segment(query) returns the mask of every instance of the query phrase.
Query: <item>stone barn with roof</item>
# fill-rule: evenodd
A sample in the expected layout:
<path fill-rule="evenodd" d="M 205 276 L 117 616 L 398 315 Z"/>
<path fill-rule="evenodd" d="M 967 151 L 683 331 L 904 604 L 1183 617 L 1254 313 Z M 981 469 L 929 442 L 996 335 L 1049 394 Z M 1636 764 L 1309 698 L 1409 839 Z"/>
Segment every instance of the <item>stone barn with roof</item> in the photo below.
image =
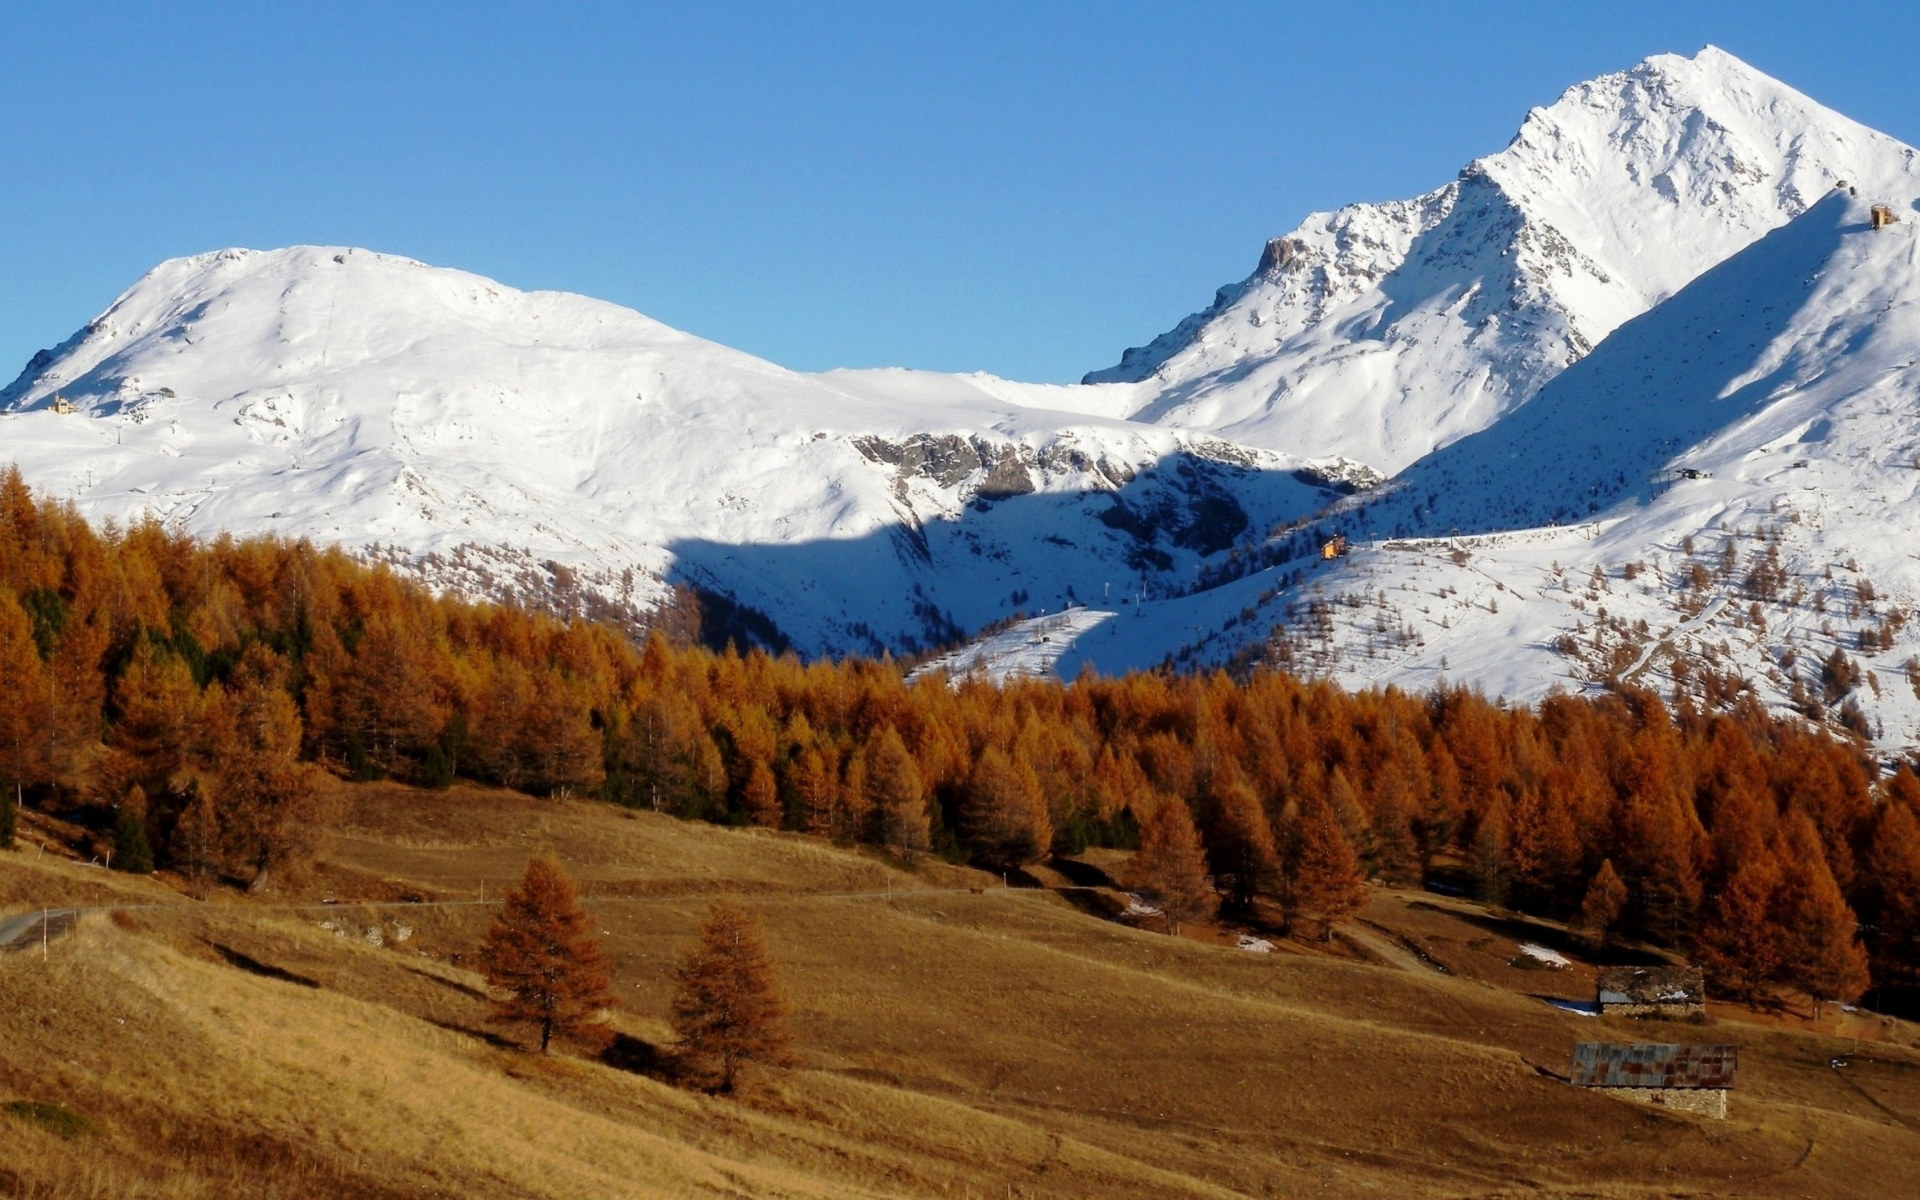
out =
<path fill-rule="evenodd" d="M 1682 1019 L 1703 1018 L 1705 1014 L 1705 986 L 1702 970 L 1692 967 L 1617 967 L 1604 970 L 1598 975 L 1596 1003 L 1601 1014 Z"/>
<path fill-rule="evenodd" d="M 1596 1089 L 1612 1096 L 1725 1120 L 1736 1067 L 1736 1046 L 1729 1044 L 1700 1044 L 1696 1045 L 1583 1043 L 1574 1045 L 1571 1084 Z"/>

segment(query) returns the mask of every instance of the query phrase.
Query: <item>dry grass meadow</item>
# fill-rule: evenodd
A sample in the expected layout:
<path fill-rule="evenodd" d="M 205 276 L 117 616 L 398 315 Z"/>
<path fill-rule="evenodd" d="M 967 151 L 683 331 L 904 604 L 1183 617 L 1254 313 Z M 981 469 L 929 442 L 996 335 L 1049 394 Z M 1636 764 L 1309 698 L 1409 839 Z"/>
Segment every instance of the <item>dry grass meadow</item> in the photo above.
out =
<path fill-rule="evenodd" d="M 1508 965 L 1520 936 L 1556 937 L 1438 897 L 1384 891 L 1335 942 L 1250 954 L 1217 929 L 1177 939 L 1107 920 L 1116 898 L 1099 884 L 1113 854 L 1034 873 L 1048 888 L 1022 888 L 938 862 L 912 868 L 798 836 L 721 829 L 584 802 L 544 801 L 470 787 L 434 794 L 377 784 L 341 787 L 341 823 L 312 879 L 265 902 L 227 893 L 193 902 L 165 880 L 129 879 L 27 847 L 0 855 L 0 913 L 71 903 L 92 907 L 73 936 L 0 959 L 0 1194 L 31 1197 L 1279 1197 L 1920 1196 L 1920 1029 L 1853 1014 L 1809 1022 L 1716 1008 L 1707 1025 L 1644 1025 L 1561 1012 L 1542 996 L 1591 997 L 1592 970 L 1527 971 Z M 566 1052 L 541 1060 L 491 1025 L 471 960 L 495 896 L 536 848 L 560 854 L 602 929 L 621 1000 L 618 1043 L 604 1062 Z M 757 1075 L 744 1095 L 712 1098 L 672 1083 L 665 975 L 712 896 L 735 896 L 765 920 L 793 1007 L 800 1066 Z M 1559 1080 L 1574 1040 L 1725 1040 L 1740 1044 L 1740 1079 L 1726 1123 L 1664 1113 L 1570 1088 Z"/>

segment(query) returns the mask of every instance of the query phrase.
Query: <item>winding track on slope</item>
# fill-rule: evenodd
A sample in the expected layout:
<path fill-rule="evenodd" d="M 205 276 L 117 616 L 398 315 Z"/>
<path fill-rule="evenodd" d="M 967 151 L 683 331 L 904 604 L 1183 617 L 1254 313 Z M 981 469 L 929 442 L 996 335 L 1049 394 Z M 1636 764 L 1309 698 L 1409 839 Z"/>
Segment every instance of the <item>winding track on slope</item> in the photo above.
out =
<path fill-rule="evenodd" d="M 1622 680 L 1631 681 L 1646 668 L 1655 654 L 1663 647 L 1671 649 L 1682 635 L 1695 632 L 1702 628 L 1726 607 L 1729 598 L 1723 595 L 1716 597 L 1696 616 L 1680 623 L 1644 649 L 1635 663 L 1620 675 Z"/>

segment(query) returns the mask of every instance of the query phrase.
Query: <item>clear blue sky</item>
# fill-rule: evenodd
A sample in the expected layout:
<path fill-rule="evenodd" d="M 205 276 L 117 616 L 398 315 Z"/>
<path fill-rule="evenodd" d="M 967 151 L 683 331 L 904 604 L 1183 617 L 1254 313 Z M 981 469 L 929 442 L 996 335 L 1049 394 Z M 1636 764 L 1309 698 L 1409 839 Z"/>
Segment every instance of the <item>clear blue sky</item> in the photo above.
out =
<path fill-rule="evenodd" d="M 799 369 L 895 364 L 1063 381 L 1108 364 L 1251 270 L 1263 241 L 1315 209 L 1424 192 L 1509 139 L 1526 110 L 1579 81 L 1657 53 L 1715 43 L 1856 119 L 1920 144 L 1920 16 L 1912 4 L 1659 4 L 1065 4 L 491 5 L 406 4 L 0 4 L 8 71 L 0 88 L 0 380 L 84 323 L 158 260 L 230 245 L 354 244 L 475 271 L 521 287 L 583 291 Z"/>

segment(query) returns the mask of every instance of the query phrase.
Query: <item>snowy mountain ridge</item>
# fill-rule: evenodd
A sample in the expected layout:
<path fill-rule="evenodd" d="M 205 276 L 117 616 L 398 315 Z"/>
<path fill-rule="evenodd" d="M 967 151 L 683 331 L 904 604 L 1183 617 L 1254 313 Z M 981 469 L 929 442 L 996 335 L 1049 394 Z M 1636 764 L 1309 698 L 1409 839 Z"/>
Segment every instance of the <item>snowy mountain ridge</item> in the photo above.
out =
<path fill-rule="evenodd" d="M 1356 205 L 1311 216 L 1289 235 L 1269 241 L 1253 276 L 1220 291 L 1212 305 L 1086 382 L 1128 383 L 1146 390 L 1134 419 L 1166 421 L 1308 456 L 1345 456 L 1388 474 L 1516 408 L 1625 321 L 1806 208 L 1844 178 L 1866 192 L 1898 194 L 1920 185 L 1920 152 L 1833 112 L 1714 47 L 1689 58 L 1665 54 L 1567 90 L 1553 105 L 1530 112 L 1508 148 L 1469 164 L 1457 179 L 1415 200 Z"/>
<path fill-rule="evenodd" d="M 1056 386 L 897 369 L 796 373 L 587 297 L 517 290 L 462 272 L 342 247 L 220 252 L 163 262 L 63 345 L 37 356 L 0 395 L 0 459 L 96 518 L 150 514 L 200 534 L 267 532 L 338 544 L 471 594 L 565 595 L 588 611 L 641 616 L 682 580 L 765 615 L 757 635 L 814 654 L 919 650 L 994 625 L 999 631 L 943 661 L 996 676 L 1258 660 L 1355 685 L 1468 682 L 1516 699 L 1627 680 L 1723 703 L 1738 693 L 1877 734 L 1890 748 L 1920 739 L 1920 563 L 1907 554 L 1920 471 L 1920 170 L 1914 153 L 1710 48 L 1691 59 L 1665 55 L 1576 88 L 1528 116 L 1512 144 L 1424 198 L 1323 213 L 1268 246 L 1256 274 L 1099 382 Z M 1323 560 L 1320 546 L 1339 534 L 1352 552 Z M 1875 202 L 1901 219 L 1873 229 Z"/>
<path fill-rule="evenodd" d="M 1313 510 L 1332 495 L 1292 457 L 1044 403 L 1071 390 L 902 372 L 798 374 L 587 297 L 515 290 L 477 276 L 350 248 L 298 247 L 268 252 L 232 250 L 164 262 L 59 349 L 38 356 L 0 398 L 0 443 L 35 485 L 74 496 L 88 513 L 124 518 L 142 511 L 204 533 L 264 531 L 348 544 L 472 593 L 537 589 L 560 568 L 604 601 L 635 611 L 657 603 L 671 574 L 763 611 L 804 651 L 901 649 L 955 637 L 1024 604 L 1053 606 L 1116 586 L 1170 588 L 1238 539 Z"/>
<path fill-rule="evenodd" d="M 1920 531 L 1920 203 L 1920 188 L 1899 197 L 1832 194 L 1620 329 L 1521 408 L 1487 429 L 1435 451 L 1376 491 L 1348 499 L 1293 534 L 1289 563 L 1213 591 L 1168 601 L 1133 619 L 1134 629 L 1050 650 L 1064 672 L 1088 658 L 1109 669 L 1144 664 L 1159 655 L 1204 664 L 1242 654 L 1354 686 L 1465 683 L 1519 701 L 1624 682 L 1722 705 L 1749 693 L 1765 706 L 1847 725 L 1897 754 L 1920 743 L 1920 564 L 1912 550 Z M 1351 538 L 1348 554 L 1322 561 L 1316 547 L 1338 534 Z M 1873 203 L 1885 203 L 1901 220 L 1876 230 Z"/>

